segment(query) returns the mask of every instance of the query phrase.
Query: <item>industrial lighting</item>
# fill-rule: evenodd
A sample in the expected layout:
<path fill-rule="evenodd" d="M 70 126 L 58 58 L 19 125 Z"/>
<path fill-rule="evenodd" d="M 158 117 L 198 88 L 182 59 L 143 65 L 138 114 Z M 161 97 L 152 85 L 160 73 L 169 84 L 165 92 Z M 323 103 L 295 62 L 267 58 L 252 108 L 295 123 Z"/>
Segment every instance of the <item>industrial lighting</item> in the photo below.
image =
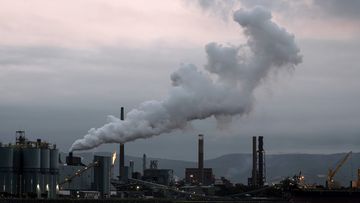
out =
<path fill-rule="evenodd" d="M 40 186 L 38 183 L 36 186 L 37 193 L 37 197 L 40 198 L 41 197 L 41 193 Z"/>
<path fill-rule="evenodd" d="M 117 154 L 115 150 L 112 155 L 112 164 L 114 167 L 115 164 L 115 160 L 116 162 Z"/>

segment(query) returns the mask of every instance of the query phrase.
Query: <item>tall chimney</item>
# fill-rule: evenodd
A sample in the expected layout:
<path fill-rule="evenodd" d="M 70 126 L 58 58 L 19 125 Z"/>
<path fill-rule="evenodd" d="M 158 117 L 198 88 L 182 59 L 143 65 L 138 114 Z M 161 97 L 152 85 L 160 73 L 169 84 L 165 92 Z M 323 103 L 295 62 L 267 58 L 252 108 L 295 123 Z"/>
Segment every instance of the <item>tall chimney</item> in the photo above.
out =
<path fill-rule="evenodd" d="M 134 161 L 130 160 L 129 164 L 130 172 L 130 176 L 132 179 L 132 175 L 134 172 Z"/>
<path fill-rule="evenodd" d="M 124 107 L 121 107 L 120 118 L 122 120 L 124 120 Z"/>
<path fill-rule="evenodd" d="M 119 176 L 120 180 L 123 180 L 125 175 L 125 165 L 124 167 L 125 161 L 125 153 L 124 144 L 122 143 L 120 143 L 120 148 L 119 157 L 120 155 L 119 162 L 120 162 L 119 165 Z M 120 118 L 122 120 L 124 120 L 124 107 L 121 107 Z"/>
<path fill-rule="evenodd" d="M 253 136 L 253 158 L 252 175 L 252 186 L 256 187 L 258 182 L 257 179 L 257 140 L 256 136 Z"/>
<path fill-rule="evenodd" d="M 259 155 L 258 156 L 259 160 L 259 164 L 258 169 L 259 170 L 258 177 L 259 175 L 258 179 L 258 181 L 259 179 L 258 184 L 260 187 L 264 185 L 264 155 L 263 140 L 263 136 L 259 136 L 258 140 L 259 142 L 258 148 L 259 152 L 258 150 Z"/>
<path fill-rule="evenodd" d="M 125 175 L 125 159 L 124 144 L 120 143 L 120 151 L 119 155 L 120 157 L 119 162 L 120 160 L 119 170 L 120 178 L 122 181 Z"/>
<path fill-rule="evenodd" d="M 143 154 L 143 173 L 144 175 L 144 171 L 146 170 L 146 161 L 147 163 L 146 158 L 146 154 Z"/>
<path fill-rule="evenodd" d="M 198 165 L 199 177 L 199 181 L 202 185 L 204 182 L 204 136 L 201 134 L 199 134 L 198 139 Z"/>

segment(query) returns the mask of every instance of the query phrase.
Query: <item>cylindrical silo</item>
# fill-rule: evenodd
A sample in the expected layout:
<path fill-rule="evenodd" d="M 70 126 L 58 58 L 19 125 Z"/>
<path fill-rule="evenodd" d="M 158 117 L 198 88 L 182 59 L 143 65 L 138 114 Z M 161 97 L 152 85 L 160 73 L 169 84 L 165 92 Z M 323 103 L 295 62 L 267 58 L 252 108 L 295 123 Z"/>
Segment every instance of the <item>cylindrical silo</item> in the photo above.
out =
<path fill-rule="evenodd" d="M 40 179 L 40 188 L 42 193 L 48 193 L 49 191 L 50 167 L 50 149 L 48 148 L 42 148 L 41 151 L 41 164 L 40 162 L 41 167 L 40 172 L 41 170 Z"/>
<path fill-rule="evenodd" d="M 110 175 L 111 157 L 103 156 L 94 156 L 94 162 L 98 162 L 94 169 L 94 184 L 95 188 L 94 189 L 100 192 L 102 198 L 110 197 Z"/>
<path fill-rule="evenodd" d="M 13 194 L 13 186 L 12 188 L 13 180 L 13 148 L 11 147 L 0 147 L 0 156 L 1 154 L 0 163 L 0 191 L 6 193 Z"/>
<path fill-rule="evenodd" d="M 12 187 L 13 185 L 13 191 L 16 196 L 18 196 L 23 193 L 22 192 L 23 183 L 22 178 L 22 158 L 23 160 L 22 154 L 22 150 L 20 147 L 16 147 L 14 148 L 13 159 L 13 182 Z"/>
<path fill-rule="evenodd" d="M 55 198 L 56 196 L 58 185 L 59 166 L 58 163 L 59 151 L 55 147 L 52 149 L 50 149 L 50 170 L 49 189 L 49 193 L 48 197 L 51 198 Z"/>
<path fill-rule="evenodd" d="M 23 192 L 28 194 L 29 195 L 35 195 L 39 193 L 40 187 L 40 183 L 39 179 L 41 163 L 41 155 L 40 150 L 39 148 L 27 147 L 28 148 L 23 148 L 23 163 L 23 188 L 24 188 Z"/>

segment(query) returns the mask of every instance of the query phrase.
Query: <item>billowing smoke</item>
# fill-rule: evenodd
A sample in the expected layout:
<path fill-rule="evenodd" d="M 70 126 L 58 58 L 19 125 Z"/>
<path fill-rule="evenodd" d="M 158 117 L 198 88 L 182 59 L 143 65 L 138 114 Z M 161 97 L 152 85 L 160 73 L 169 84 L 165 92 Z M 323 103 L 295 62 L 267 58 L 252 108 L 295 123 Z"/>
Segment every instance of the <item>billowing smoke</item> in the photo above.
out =
<path fill-rule="evenodd" d="M 271 13 L 261 7 L 257 7 L 251 10 L 239 10 L 235 12 L 233 18 L 244 29 L 244 33 L 248 38 L 247 43 L 239 46 L 225 46 L 215 43 L 208 43 L 205 48 L 207 55 L 208 61 L 205 67 L 206 72 L 201 72 L 193 65 L 184 65 L 171 75 L 172 87 L 167 95 L 161 101 L 153 100 L 144 102 L 127 114 L 124 121 L 110 115 L 108 123 L 97 129 L 90 129 L 85 137 L 75 141 L 70 150 L 84 150 L 93 148 L 105 143 L 123 143 L 142 138 L 148 138 L 185 127 L 189 121 L 211 117 L 220 118 L 236 115 L 245 115 L 252 111 L 254 100 L 254 91 L 271 73 L 280 69 L 291 69 L 302 61 L 299 50 L 294 41 L 294 36 L 271 21 Z"/>

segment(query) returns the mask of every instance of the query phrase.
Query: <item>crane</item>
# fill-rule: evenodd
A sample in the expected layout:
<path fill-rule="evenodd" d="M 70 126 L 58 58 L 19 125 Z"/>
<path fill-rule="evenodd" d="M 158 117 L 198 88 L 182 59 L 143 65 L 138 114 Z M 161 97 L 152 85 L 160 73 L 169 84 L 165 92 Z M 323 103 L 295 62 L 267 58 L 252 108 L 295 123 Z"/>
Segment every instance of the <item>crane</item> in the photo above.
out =
<path fill-rule="evenodd" d="M 352 151 L 351 151 L 349 152 L 348 152 L 342 160 L 336 165 L 335 169 L 331 169 L 331 168 L 329 169 L 326 183 L 326 187 L 330 189 L 333 189 L 335 185 L 334 180 L 335 179 L 333 179 L 336 174 L 343 165 L 348 159 L 352 153 Z"/>

